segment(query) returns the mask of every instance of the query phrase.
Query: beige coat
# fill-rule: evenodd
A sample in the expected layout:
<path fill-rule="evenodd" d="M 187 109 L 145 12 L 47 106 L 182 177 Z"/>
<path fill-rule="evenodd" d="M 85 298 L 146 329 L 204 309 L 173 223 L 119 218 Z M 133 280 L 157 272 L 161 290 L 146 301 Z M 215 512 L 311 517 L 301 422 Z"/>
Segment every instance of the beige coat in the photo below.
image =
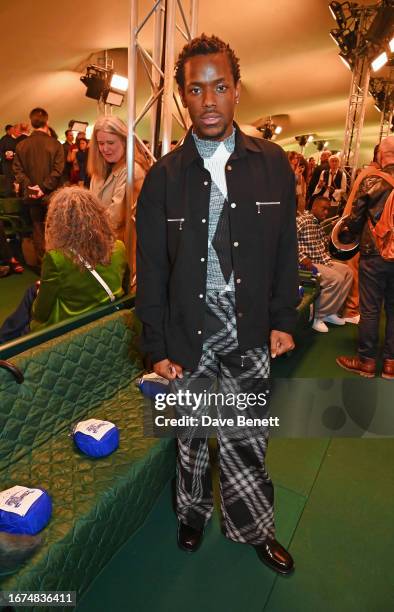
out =
<path fill-rule="evenodd" d="M 93 176 L 90 186 L 92 192 L 105 206 L 108 209 L 113 226 L 114 227 L 117 239 L 125 241 L 126 215 L 126 195 L 127 173 L 126 164 L 115 172 L 111 172 L 105 181 L 97 177 Z"/>

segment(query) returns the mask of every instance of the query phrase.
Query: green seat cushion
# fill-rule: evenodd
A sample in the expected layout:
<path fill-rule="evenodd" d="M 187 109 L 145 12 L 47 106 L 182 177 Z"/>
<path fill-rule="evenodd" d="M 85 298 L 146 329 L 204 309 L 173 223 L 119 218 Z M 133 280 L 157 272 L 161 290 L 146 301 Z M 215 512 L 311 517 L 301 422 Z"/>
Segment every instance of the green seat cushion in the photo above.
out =
<path fill-rule="evenodd" d="M 2 590 L 33 591 L 58 590 L 76 590 L 78 599 L 120 546 L 141 526 L 164 486 L 175 471 L 175 445 L 173 440 L 165 439 L 158 441 L 143 436 L 143 397 L 132 380 L 126 386 L 94 408 L 86 411 L 85 418 L 102 418 L 113 422 L 120 428 L 120 448 L 108 457 L 94 460 L 83 455 L 78 451 L 68 433 L 68 429 L 64 429 L 3 470 L 0 476 L 0 489 L 5 489 L 17 483 L 30 486 L 41 486 L 47 489 L 53 500 L 53 517 L 44 531 L 45 543 L 26 564 L 15 574 L 3 577 L 0 582 Z"/>

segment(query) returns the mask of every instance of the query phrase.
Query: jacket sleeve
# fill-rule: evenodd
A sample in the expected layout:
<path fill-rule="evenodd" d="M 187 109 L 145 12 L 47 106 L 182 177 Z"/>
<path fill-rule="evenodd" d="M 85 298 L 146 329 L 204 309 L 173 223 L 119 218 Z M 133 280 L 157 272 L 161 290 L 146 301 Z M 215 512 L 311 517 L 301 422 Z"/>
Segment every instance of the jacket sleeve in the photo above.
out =
<path fill-rule="evenodd" d="M 143 325 L 142 338 L 142 349 L 151 357 L 153 364 L 167 357 L 167 352 L 164 331 L 164 322 L 168 304 L 167 289 L 169 277 L 169 264 L 167 250 L 167 233 L 164 196 L 165 190 L 165 179 L 164 170 L 156 166 L 151 169 L 144 182 L 137 204 L 136 222 L 137 226 L 137 281 L 136 312 Z"/>
<path fill-rule="evenodd" d="M 277 181 L 281 178 L 284 186 L 283 190 L 281 212 L 281 227 L 276 256 L 271 293 L 270 312 L 270 329 L 293 333 L 297 321 L 298 287 L 299 283 L 298 268 L 298 255 L 296 221 L 296 206 L 294 180 L 294 176 L 290 168 L 284 153 L 279 167 Z"/>
<path fill-rule="evenodd" d="M 125 225 L 126 213 L 126 194 L 127 172 L 126 167 L 116 178 L 116 180 L 112 194 L 111 201 L 108 205 L 108 210 L 113 224 L 116 230 L 118 230 Z"/>
<path fill-rule="evenodd" d="M 22 160 L 20 154 L 18 145 L 17 145 L 13 162 L 13 171 L 15 176 L 15 180 L 18 184 L 22 186 L 22 193 L 26 192 L 28 186 L 31 186 L 32 184 L 29 178 L 26 174 L 24 170 Z"/>
<path fill-rule="evenodd" d="M 58 141 L 53 161 L 52 169 L 49 175 L 45 178 L 40 186 L 44 193 L 49 193 L 56 189 L 59 185 L 59 181 L 63 173 L 65 163 L 64 154 L 64 150 L 61 144 Z"/>
<path fill-rule="evenodd" d="M 307 251 L 304 239 L 304 231 L 306 228 L 307 221 L 303 217 L 296 219 L 297 231 L 298 253 L 298 260 L 300 264 L 304 259 L 308 257 L 308 251 Z"/>
<path fill-rule="evenodd" d="M 60 274 L 55 262 L 50 253 L 48 251 L 44 257 L 42 267 L 40 288 L 38 294 L 38 295 L 33 304 L 32 311 L 32 319 L 43 323 L 48 320 L 53 310 L 60 287 Z"/>

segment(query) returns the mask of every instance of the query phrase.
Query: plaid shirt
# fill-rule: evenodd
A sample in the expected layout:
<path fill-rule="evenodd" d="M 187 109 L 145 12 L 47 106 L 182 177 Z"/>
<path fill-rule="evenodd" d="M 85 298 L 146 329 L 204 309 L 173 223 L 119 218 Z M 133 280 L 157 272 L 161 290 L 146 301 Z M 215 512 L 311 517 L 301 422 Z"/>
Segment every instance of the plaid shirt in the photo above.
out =
<path fill-rule="evenodd" d="M 311 212 L 306 212 L 296 218 L 299 256 L 300 264 L 304 258 L 308 258 L 314 263 L 332 266 L 331 259 L 327 251 L 328 239 L 317 218 Z"/>

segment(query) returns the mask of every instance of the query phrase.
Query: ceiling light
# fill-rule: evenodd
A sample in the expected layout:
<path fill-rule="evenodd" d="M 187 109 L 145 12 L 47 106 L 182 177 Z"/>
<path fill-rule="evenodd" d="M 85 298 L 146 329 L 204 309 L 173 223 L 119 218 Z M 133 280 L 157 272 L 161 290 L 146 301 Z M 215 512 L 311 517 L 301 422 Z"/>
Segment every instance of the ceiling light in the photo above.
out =
<path fill-rule="evenodd" d="M 378 71 L 381 68 L 387 63 L 388 59 L 387 53 L 383 51 L 371 64 L 371 66 L 374 72 Z"/>
<path fill-rule="evenodd" d="M 281 133 L 283 128 L 280 126 L 276 126 L 274 132 L 274 134 L 279 134 Z"/>
<path fill-rule="evenodd" d="M 307 140 L 308 143 L 312 142 L 314 139 L 313 135 L 308 135 Z"/>
<path fill-rule="evenodd" d="M 334 41 L 337 46 L 339 46 L 339 41 L 341 34 L 341 30 L 337 29 L 334 29 L 330 31 L 330 35 L 331 37 Z"/>
<path fill-rule="evenodd" d="M 391 52 L 394 53 L 394 38 L 392 38 L 389 42 L 389 47 Z"/>
<path fill-rule="evenodd" d="M 329 145 L 329 141 L 325 141 L 323 146 L 326 147 Z"/>
<path fill-rule="evenodd" d="M 110 83 L 110 87 L 121 91 L 127 91 L 128 87 L 128 78 L 117 74 L 113 74 Z"/>

